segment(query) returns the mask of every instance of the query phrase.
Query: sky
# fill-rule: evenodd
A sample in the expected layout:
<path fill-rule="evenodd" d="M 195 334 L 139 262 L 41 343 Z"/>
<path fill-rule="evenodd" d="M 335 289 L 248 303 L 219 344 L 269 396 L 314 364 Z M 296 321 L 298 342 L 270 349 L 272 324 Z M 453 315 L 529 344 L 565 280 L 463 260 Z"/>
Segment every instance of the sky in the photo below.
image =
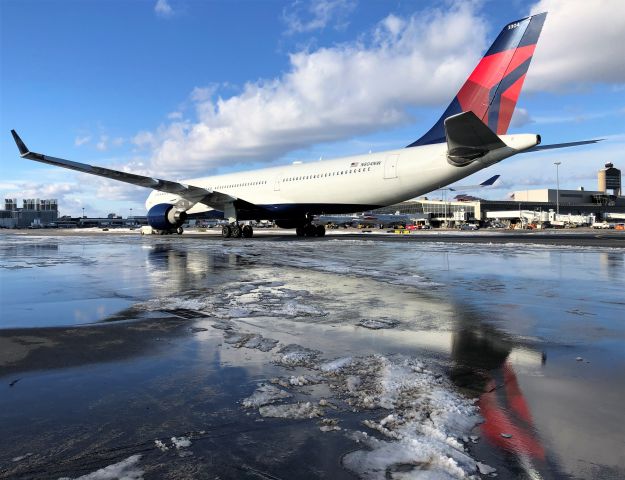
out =
<path fill-rule="evenodd" d="M 1 0 L 0 9 L 0 198 L 27 198 L 58 198 L 60 215 L 87 216 L 145 214 L 146 189 L 21 159 L 9 131 L 15 128 L 31 150 L 58 157 L 171 180 L 181 180 L 213 174 L 400 148 L 416 140 L 436 121 L 504 25 L 530 14 L 549 12 L 508 133 L 540 133 L 545 144 L 603 137 L 598 145 L 515 156 L 478 173 L 460 183 L 477 183 L 497 173 L 502 177 L 493 188 L 468 193 L 494 199 L 506 199 L 513 190 L 555 187 L 558 161 L 560 188 L 597 189 L 597 172 L 608 161 L 625 170 L 625 6 L 621 0 L 455 1 L 348 0 L 282 1 L 114 0 Z"/>

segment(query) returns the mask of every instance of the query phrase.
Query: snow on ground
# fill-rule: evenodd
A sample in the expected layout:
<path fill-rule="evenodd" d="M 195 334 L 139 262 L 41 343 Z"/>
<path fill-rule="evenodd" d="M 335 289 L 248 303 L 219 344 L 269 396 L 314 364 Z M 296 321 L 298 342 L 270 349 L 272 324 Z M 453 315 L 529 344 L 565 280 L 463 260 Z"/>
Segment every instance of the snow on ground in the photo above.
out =
<path fill-rule="evenodd" d="M 289 344 L 278 351 L 278 355 L 275 360 L 277 364 L 288 367 L 303 366 L 310 366 L 321 353 L 319 351 L 310 349 L 294 344 Z"/>
<path fill-rule="evenodd" d="M 264 417 L 270 417 L 290 419 L 309 419 L 323 416 L 323 410 L 318 406 L 310 402 L 305 402 L 301 403 L 263 406 L 259 408 L 260 415 Z"/>
<path fill-rule="evenodd" d="M 388 329 L 393 328 L 399 325 L 399 321 L 385 318 L 379 318 L 377 319 L 362 319 L 357 325 L 370 329 L 374 330 L 383 329 Z"/>
<path fill-rule="evenodd" d="M 321 364 L 320 367 L 321 371 L 326 372 L 335 372 L 340 370 L 345 367 L 350 365 L 353 361 L 352 357 L 344 357 L 332 361 Z"/>
<path fill-rule="evenodd" d="M 314 402 L 312 398 L 306 402 L 260 406 L 259 414 L 264 417 L 292 419 L 307 419 L 321 417 L 320 430 L 326 432 L 341 430 L 336 419 L 326 417 L 327 408 L 332 406 L 332 412 L 349 411 L 364 414 L 363 427 L 368 431 L 347 431 L 347 435 L 363 447 L 344 456 L 342 461 L 345 468 L 364 479 L 408 478 L 429 479 L 466 478 L 479 472 L 495 472 L 489 466 L 475 462 L 465 447 L 471 431 L 481 420 L 474 402 L 461 396 L 443 375 L 433 372 L 415 358 L 374 355 L 359 357 L 346 357 L 324 362 L 316 361 L 318 354 L 305 356 L 311 350 L 295 345 L 289 345 L 279 352 L 290 360 L 277 363 L 289 366 L 295 363 L 316 373 L 319 382 L 327 384 L 334 397 Z M 296 390 L 308 383 L 291 376 L 284 379 L 273 379 L 272 382 Z M 305 380 L 307 375 L 299 375 Z"/>
<path fill-rule="evenodd" d="M 171 441 L 173 446 L 177 449 L 181 449 L 189 447 L 191 443 L 190 439 L 187 437 L 181 436 L 183 437 L 171 437 Z"/>
<path fill-rule="evenodd" d="M 292 394 L 289 393 L 270 384 L 260 384 L 251 396 L 246 398 L 242 401 L 242 405 L 247 408 L 258 407 L 270 404 L 283 399 L 292 397 Z"/>
<path fill-rule="evenodd" d="M 141 459 L 141 455 L 134 455 L 120 462 L 103 468 L 89 474 L 78 477 L 74 480 L 142 480 L 143 478 L 144 471 L 138 467 L 139 460 Z M 68 477 L 63 477 L 58 480 L 72 480 Z"/>
<path fill-rule="evenodd" d="M 310 302 L 310 292 L 306 291 L 289 289 L 279 282 L 270 282 L 258 280 L 245 283 L 222 284 L 203 295 L 198 296 L 197 292 L 192 292 L 173 297 L 169 295 L 149 300 L 135 305 L 136 310 L 157 311 L 181 309 L 199 312 L 205 315 L 224 320 L 252 317 L 267 316 L 272 316 L 284 318 L 309 317 L 322 317 L 328 315 L 325 311 Z"/>

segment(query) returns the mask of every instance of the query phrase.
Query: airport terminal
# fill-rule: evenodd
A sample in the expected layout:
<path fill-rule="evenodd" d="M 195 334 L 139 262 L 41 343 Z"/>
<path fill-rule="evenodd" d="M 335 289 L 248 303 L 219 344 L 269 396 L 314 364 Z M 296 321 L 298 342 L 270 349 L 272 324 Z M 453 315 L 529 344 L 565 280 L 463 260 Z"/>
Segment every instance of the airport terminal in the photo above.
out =
<path fill-rule="evenodd" d="M 501 221 L 514 225 L 541 224 L 550 223 L 554 225 L 590 225 L 598 221 L 621 222 L 625 221 L 625 198 L 622 194 L 621 170 L 614 167 L 613 163 L 608 163 L 598 173 L 598 190 L 588 190 L 581 186 L 578 190 L 566 190 L 557 188 L 526 190 L 512 192 L 510 200 L 487 200 L 472 196 L 461 194 L 450 201 L 444 200 L 435 200 L 425 197 L 375 210 L 372 214 L 389 214 L 414 215 L 414 221 L 418 223 L 429 223 L 432 227 L 451 226 L 466 222 L 482 224 Z M 447 190 L 442 190 L 444 195 L 448 194 Z"/>

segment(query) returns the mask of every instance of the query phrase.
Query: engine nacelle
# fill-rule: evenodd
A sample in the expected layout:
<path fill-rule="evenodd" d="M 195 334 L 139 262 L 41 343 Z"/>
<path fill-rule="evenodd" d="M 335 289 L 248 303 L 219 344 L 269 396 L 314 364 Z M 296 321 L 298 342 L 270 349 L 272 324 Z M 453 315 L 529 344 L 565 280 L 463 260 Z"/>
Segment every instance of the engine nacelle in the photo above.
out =
<path fill-rule="evenodd" d="M 170 204 L 158 204 L 149 209 L 147 216 L 147 223 L 153 228 L 157 230 L 172 230 L 181 226 L 187 218 L 186 212 L 182 211 L 176 211 L 174 205 Z"/>

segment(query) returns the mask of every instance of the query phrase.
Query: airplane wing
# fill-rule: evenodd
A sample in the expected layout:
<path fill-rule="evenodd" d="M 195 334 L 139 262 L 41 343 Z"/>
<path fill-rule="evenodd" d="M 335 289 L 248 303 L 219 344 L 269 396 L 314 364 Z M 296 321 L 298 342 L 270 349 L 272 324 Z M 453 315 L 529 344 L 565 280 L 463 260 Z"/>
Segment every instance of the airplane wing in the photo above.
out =
<path fill-rule="evenodd" d="M 15 130 L 10 130 L 19 150 L 21 157 L 36 161 L 77 171 L 112 179 L 139 186 L 178 195 L 186 200 L 195 203 L 202 203 L 215 209 L 222 210 L 224 205 L 238 200 L 238 198 L 219 192 L 181 183 L 114 170 L 85 164 L 29 151 Z"/>
<path fill-rule="evenodd" d="M 526 153 L 544 150 L 563 148 L 597 143 L 605 139 L 591 139 L 593 140 L 588 140 L 572 142 L 562 143 L 556 144 L 538 145 L 527 150 L 520 152 L 521 153 Z"/>

